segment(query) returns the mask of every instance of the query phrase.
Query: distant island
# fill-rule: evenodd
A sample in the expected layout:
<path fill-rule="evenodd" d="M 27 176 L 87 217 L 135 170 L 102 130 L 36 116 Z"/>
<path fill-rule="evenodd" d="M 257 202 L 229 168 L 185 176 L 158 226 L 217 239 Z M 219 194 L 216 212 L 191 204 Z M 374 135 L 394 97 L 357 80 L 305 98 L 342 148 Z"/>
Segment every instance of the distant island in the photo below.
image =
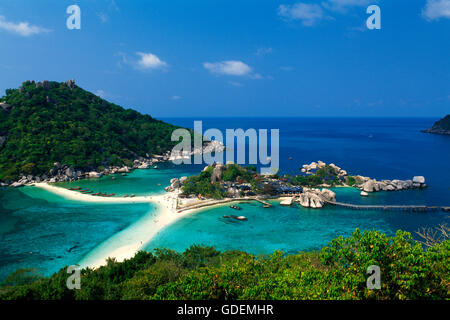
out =
<path fill-rule="evenodd" d="M 424 130 L 421 132 L 429 133 L 445 135 L 450 135 L 450 115 L 448 115 L 436 122 L 435 123 L 431 128 Z"/>
<path fill-rule="evenodd" d="M 0 98 L 0 181 L 11 183 L 20 179 L 25 183 L 32 181 L 38 182 L 52 179 L 56 181 L 75 180 L 93 171 L 102 171 L 113 166 L 121 167 L 148 166 L 155 154 L 162 155 L 172 149 L 177 142 L 171 142 L 171 133 L 178 127 L 155 119 L 131 109 L 126 109 L 105 100 L 94 94 L 84 90 L 75 84 L 74 79 L 62 83 L 50 81 L 37 82 L 33 81 L 26 81 L 17 89 L 7 89 L 5 96 Z"/>

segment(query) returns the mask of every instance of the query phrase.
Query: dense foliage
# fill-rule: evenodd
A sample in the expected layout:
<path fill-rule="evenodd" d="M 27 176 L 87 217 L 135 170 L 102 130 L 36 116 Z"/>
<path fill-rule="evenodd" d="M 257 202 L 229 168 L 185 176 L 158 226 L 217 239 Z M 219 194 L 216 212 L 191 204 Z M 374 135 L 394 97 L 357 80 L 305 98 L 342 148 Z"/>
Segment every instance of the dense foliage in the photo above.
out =
<path fill-rule="evenodd" d="M 342 181 L 340 180 L 338 175 L 333 167 L 327 165 L 320 168 L 313 174 L 309 175 L 295 175 L 297 176 L 286 175 L 284 176 L 288 182 L 294 185 L 312 187 L 316 187 L 323 184 L 334 185 L 342 185 Z"/>
<path fill-rule="evenodd" d="M 244 167 L 234 164 L 227 164 L 223 171 L 221 181 L 214 182 L 210 181 L 215 167 L 210 166 L 198 175 L 190 176 L 183 185 L 183 195 L 194 195 L 198 196 L 200 195 L 208 198 L 221 199 L 226 195 L 222 182 L 233 183 L 251 183 L 253 191 L 254 190 L 258 189 L 258 184 L 260 180 L 260 176 L 256 173 L 256 169 L 254 166 Z"/>
<path fill-rule="evenodd" d="M 221 253 L 210 247 L 193 246 L 182 254 L 167 250 L 156 250 L 152 253 L 140 252 L 133 258 L 120 263 L 110 260 L 106 266 L 94 271 L 89 269 L 82 270 L 81 290 L 67 290 L 66 283 L 68 275 L 65 268 L 50 277 L 37 280 L 28 281 L 9 279 L 0 291 L 0 299 L 220 299 L 449 299 L 450 273 L 449 267 L 450 241 L 446 241 L 426 250 L 413 241 L 409 233 L 398 231 L 395 236 L 389 237 L 374 231 L 362 233 L 357 229 L 352 237 L 335 239 L 319 252 L 301 253 L 294 255 L 285 255 L 278 251 L 271 255 L 257 257 L 243 252 L 229 251 Z M 369 290 L 366 285 L 367 269 L 370 265 L 378 265 L 381 270 L 381 290 Z"/>
<path fill-rule="evenodd" d="M 95 169 L 102 166 L 128 164 L 139 156 L 159 154 L 172 148 L 176 143 L 171 141 L 171 133 L 176 127 L 130 109 L 126 109 L 108 102 L 93 94 L 75 85 L 69 87 L 66 83 L 50 82 L 46 87 L 27 80 L 19 89 L 8 89 L 0 101 L 9 105 L 9 110 L 0 108 L 0 137 L 6 137 L 6 141 L 0 148 L 0 180 L 13 180 L 20 174 L 42 175 L 48 172 L 55 161 L 80 169 Z"/>

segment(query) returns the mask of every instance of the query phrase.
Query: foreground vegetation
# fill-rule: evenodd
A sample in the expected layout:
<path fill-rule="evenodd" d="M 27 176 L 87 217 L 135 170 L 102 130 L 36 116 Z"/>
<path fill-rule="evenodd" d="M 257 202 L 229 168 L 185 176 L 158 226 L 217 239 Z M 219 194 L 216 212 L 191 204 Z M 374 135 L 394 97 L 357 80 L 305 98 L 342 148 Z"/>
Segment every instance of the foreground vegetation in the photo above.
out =
<path fill-rule="evenodd" d="M 10 276 L 0 290 L 0 300 L 19 299 L 154 299 L 448 299 L 450 286 L 449 258 L 450 241 L 445 241 L 426 250 L 412 239 L 409 233 L 399 231 L 392 237 L 373 231 L 362 233 L 357 229 L 350 238 L 336 238 L 320 251 L 287 256 L 278 251 L 268 256 L 257 257 L 243 252 L 229 251 L 221 253 L 210 247 L 193 246 L 182 254 L 167 250 L 156 250 L 152 253 L 140 252 L 133 258 L 120 263 L 109 260 L 107 266 L 94 270 L 82 269 L 81 290 L 68 290 L 66 286 L 67 273 L 65 268 L 48 278 L 37 278 L 32 272 L 20 271 Z M 381 270 L 381 290 L 368 290 L 366 284 L 366 271 L 369 265 L 378 265 Z"/>
<path fill-rule="evenodd" d="M 57 161 L 77 169 L 96 170 L 109 165 L 131 165 L 132 161 L 140 156 L 160 154 L 171 149 L 177 143 L 171 141 L 171 133 L 176 127 L 130 109 L 125 109 L 109 102 L 73 84 L 53 82 L 38 83 L 27 81 L 18 89 L 8 89 L 5 96 L 0 99 L 0 162 L 0 181 L 16 180 L 19 175 L 40 175 L 47 174 Z"/>

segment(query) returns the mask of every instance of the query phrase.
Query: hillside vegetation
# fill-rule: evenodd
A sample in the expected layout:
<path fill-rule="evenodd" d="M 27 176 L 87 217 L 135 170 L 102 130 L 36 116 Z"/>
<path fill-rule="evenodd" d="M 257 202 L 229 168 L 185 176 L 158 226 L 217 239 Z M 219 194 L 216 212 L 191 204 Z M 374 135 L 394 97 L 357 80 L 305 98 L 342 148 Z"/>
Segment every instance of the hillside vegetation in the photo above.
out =
<path fill-rule="evenodd" d="M 8 89 L 5 96 L 0 99 L 0 180 L 6 181 L 16 179 L 20 174 L 45 175 L 56 161 L 78 169 L 96 169 L 101 166 L 126 164 L 140 156 L 145 157 L 152 154 L 160 154 L 172 148 L 176 143 L 171 141 L 171 133 L 176 127 L 130 109 L 125 109 L 84 90 L 71 81 L 63 83 L 45 81 L 41 83 L 27 81 L 18 89 Z"/>
<path fill-rule="evenodd" d="M 357 229 L 350 238 L 337 238 L 319 252 L 300 253 L 296 255 L 285 255 L 281 252 L 276 252 L 271 255 L 256 257 L 245 252 L 229 251 L 221 253 L 211 247 L 193 246 L 182 253 L 169 250 L 156 250 L 152 253 L 140 251 L 134 258 L 120 263 L 109 260 L 107 265 L 96 270 L 87 269 L 81 270 L 81 290 L 68 290 L 66 284 L 68 275 L 65 268 L 48 278 L 40 278 L 30 271 L 22 270 L 11 275 L 0 289 L 0 300 L 43 299 L 57 300 L 122 299 L 277 299 L 449 299 L 450 280 L 450 241 L 445 241 L 426 250 L 412 239 L 409 233 L 399 231 L 392 237 L 373 231 L 362 233 Z M 367 268 L 372 265 L 379 265 L 381 273 L 381 289 L 369 290 L 367 286 Z"/>

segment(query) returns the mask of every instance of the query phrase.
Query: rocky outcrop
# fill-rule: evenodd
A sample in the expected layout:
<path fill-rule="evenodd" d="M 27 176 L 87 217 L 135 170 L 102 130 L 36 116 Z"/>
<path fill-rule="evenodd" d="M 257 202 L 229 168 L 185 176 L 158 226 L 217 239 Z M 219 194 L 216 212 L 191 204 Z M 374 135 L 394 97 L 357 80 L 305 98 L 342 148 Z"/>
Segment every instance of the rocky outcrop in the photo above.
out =
<path fill-rule="evenodd" d="M 336 193 L 328 189 L 322 189 L 320 195 L 321 197 L 327 201 L 335 202 L 336 200 Z"/>
<path fill-rule="evenodd" d="M 25 186 L 24 185 L 24 183 L 20 182 L 15 182 L 11 184 L 10 187 L 16 188 L 21 187 Z"/>
<path fill-rule="evenodd" d="M 180 180 L 178 178 L 174 178 L 170 180 L 171 185 L 165 188 L 165 191 L 170 192 L 174 191 L 180 188 L 181 186 Z"/>
<path fill-rule="evenodd" d="M 239 189 L 234 187 L 231 187 L 227 189 L 227 195 L 232 198 L 240 198 L 241 196 L 240 191 Z"/>
<path fill-rule="evenodd" d="M 74 89 L 75 87 L 75 80 L 71 79 L 73 80 L 67 80 L 66 83 L 67 87 L 71 88 L 69 89 Z"/>
<path fill-rule="evenodd" d="M 446 135 L 450 135 L 450 115 L 447 115 L 447 116 L 440 120 L 434 123 L 434 125 L 430 128 L 422 131 L 422 132 L 436 134 Z"/>
<path fill-rule="evenodd" d="M 50 88 L 50 82 L 47 80 L 42 81 L 44 82 L 38 82 L 35 84 L 36 88 L 44 88 L 45 90 L 49 90 Z"/>
<path fill-rule="evenodd" d="M 354 177 L 362 182 L 358 185 L 356 185 L 362 192 L 369 193 L 381 191 L 397 191 L 410 189 L 415 188 L 426 188 L 425 179 L 423 176 L 417 176 L 410 180 L 400 180 L 396 179 L 392 180 L 383 180 L 379 181 L 365 177 L 359 176 Z M 361 196 L 366 196 L 366 195 L 361 193 Z"/>
<path fill-rule="evenodd" d="M 223 164 L 219 163 L 217 164 L 216 164 L 211 175 L 211 183 L 213 183 L 218 182 L 222 180 L 223 170 L 224 172 L 225 167 Z"/>
<path fill-rule="evenodd" d="M 102 177 L 102 173 L 97 172 L 93 171 L 91 172 L 89 172 L 87 176 L 89 177 L 87 178 L 98 178 Z"/>
<path fill-rule="evenodd" d="M 323 190 L 315 189 L 307 189 L 305 188 L 296 201 L 303 207 L 310 208 L 322 208 L 326 202 L 336 202 L 336 194 L 332 191 L 328 189 L 321 189 Z"/>
<path fill-rule="evenodd" d="M 322 198 L 317 194 L 313 192 L 309 191 L 303 193 L 299 195 L 298 202 L 299 202 L 301 206 L 308 208 L 322 208 L 324 204 L 324 202 Z"/>
<path fill-rule="evenodd" d="M 180 184 L 183 184 L 187 181 L 188 177 L 186 176 L 184 176 L 179 179 L 180 180 Z"/>
<path fill-rule="evenodd" d="M 326 163 L 320 160 L 317 162 L 313 162 L 309 164 L 304 164 L 301 169 L 301 172 L 308 174 L 312 174 L 317 170 L 326 167 L 327 165 Z M 331 167 L 336 175 L 341 177 L 346 176 L 348 175 L 347 171 L 337 166 L 333 163 L 332 163 L 327 166 Z"/>

